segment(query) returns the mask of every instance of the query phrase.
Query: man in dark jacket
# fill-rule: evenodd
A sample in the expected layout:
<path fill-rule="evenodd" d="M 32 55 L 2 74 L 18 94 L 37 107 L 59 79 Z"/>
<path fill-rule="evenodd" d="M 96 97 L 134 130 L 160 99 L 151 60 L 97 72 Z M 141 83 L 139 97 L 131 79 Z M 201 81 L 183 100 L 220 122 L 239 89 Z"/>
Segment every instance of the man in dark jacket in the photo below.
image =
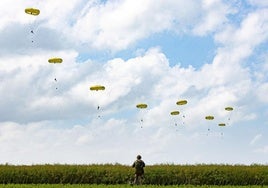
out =
<path fill-rule="evenodd" d="M 135 175 L 134 184 L 138 184 L 137 185 L 142 183 L 141 180 L 143 179 L 144 175 L 144 169 L 143 169 L 145 166 L 145 164 L 143 160 L 141 160 L 141 155 L 138 155 L 136 161 L 134 161 L 134 163 L 132 165 L 133 168 L 135 168 Z"/>

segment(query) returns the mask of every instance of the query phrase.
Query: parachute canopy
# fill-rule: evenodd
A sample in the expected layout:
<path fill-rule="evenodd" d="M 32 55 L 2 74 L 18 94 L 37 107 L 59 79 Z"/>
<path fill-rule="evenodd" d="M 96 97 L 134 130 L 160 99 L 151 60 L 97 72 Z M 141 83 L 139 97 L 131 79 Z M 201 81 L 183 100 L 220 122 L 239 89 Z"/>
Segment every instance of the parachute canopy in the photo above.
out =
<path fill-rule="evenodd" d="M 136 107 L 141 109 L 146 108 L 147 108 L 147 104 L 143 103 L 139 103 L 141 104 L 137 104 Z"/>
<path fill-rule="evenodd" d="M 178 105 L 183 105 L 187 104 L 187 100 L 180 100 L 175 103 Z"/>
<path fill-rule="evenodd" d="M 169 113 L 172 115 L 179 115 L 181 113 L 178 111 L 173 111 Z"/>
<path fill-rule="evenodd" d="M 226 126 L 226 124 L 224 123 L 219 123 L 218 126 Z"/>
<path fill-rule="evenodd" d="M 25 13 L 36 16 L 40 14 L 40 10 L 35 8 L 26 8 L 25 11 Z"/>
<path fill-rule="evenodd" d="M 90 90 L 95 91 L 101 90 L 105 90 L 105 86 L 99 85 L 93 85 L 95 86 L 91 86 L 90 89 Z"/>
<path fill-rule="evenodd" d="M 50 63 L 62 63 L 63 62 L 62 58 L 54 57 L 55 58 L 51 58 L 47 61 Z"/>
<path fill-rule="evenodd" d="M 214 116 L 206 116 L 205 119 L 208 120 L 213 120 L 214 118 Z"/>
<path fill-rule="evenodd" d="M 225 110 L 228 111 L 232 111 L 233 109 L 233 107 L 226 107 Z"/>

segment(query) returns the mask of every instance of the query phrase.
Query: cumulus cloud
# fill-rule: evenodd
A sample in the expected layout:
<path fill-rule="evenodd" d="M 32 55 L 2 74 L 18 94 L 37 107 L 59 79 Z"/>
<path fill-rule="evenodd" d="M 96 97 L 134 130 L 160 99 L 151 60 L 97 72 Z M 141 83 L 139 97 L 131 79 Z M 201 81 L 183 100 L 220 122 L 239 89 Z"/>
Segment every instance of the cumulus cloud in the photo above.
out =
<path fill-rule="evenodd" d="M 209 32 L 213 32 L 220 25 L 227 21 L 227 15 L 233 12 L 230 7 L 218 0 L 214 1 L 187 1 L 187 2 L 179 0 L 175 1 L 171 0 L 165 1 L 160 0 L 156 1 L 147 0 L 145 1 L 134 1 L 128 0 L 126 1 L 119 1 L 107 2 L 101 5 L 97 4 L 88 3 L 89 5 L 85 7 L 77 21 L 74 25 L 74 31 L 73 35 L 78 36 L 79 40 L 87 43 L 94 48 L 103 49 L 108 49 L 112 51 L 117 51 L 126 48 L 140 40 L 145 38 L 152 34 L 159 33 L 166 31 L 173 31 L 184 34 L 193 32 L 199 35 L 203 35 Z"/>
<path fill-rule="evenodd" d="M 234 10 L 231 5 L 219 0 L 189 1 L 130 1 L 70 1 L 66 2 L 50 0 L 33 4 L 29 1 L 22 5 L 40 7 L 41 15 L 33 19 L 24 13 L 24 8 L 17 3 L 14 7 L 14 12 L 1 12 L 0 33 L 1 52 L 0 63 L 0 107 L 0 146 L 3 157 L 0 162 L 25 163 L 63 163 L 114 162 L 129 163 L 139 152 L 152 162 L 177 162 L 200 161 L 226 161 L 226 159 L 218 159 L 215 152 L 206 150 L 208 143 L 219 143 L 218 136 L 213 138 L 202 134 L 208 124 L 203 117 L 209 114 L 215 115 L 215 125 L 220 122 L 226 122 L 230 125 L 247 121 L 260 120 L 263 116 L 259 110 L 267 100 L 267 65 L 266 51 L 262 52 L 264 58 L 254 67 L 249 59 L 256 53 L 258 46 L 266 44 L 268 37 L 267 10 L 263 8 L 254 10 L 244 16 L 239 24 L 230 22 L 228 15 L 235 14 L 240 10 Z M 186 35 L 213 36 L 217 47 L 213 60 L 196 68 L 193 64 L 183 68 L 179 65 L 171 66 L 167 57 L 159 47 L 152 47 L 128 58 L 111 58 L 104 62 L 99 62 L 88 56 L 78 59 L 89 49 L 117 52 L 153 35 L 166 31 L 182 36 Z M 52 57 L 60 57 L 64 59 L 62 65 L 50 64 L 46 61 Z M 91 92 L 89 86 L 99 84 L 106 86 L 105 91 Z M 146 110 L 137 110 L 135 104 L 143 102 L 149 104 Z M 170 111 L 179 110 L 185 117 L 170 117 Z M 184 106 L 175 105 L 178 99 L 188 99 L 188 104 Z M 28 29 L 31 25 L 36 26 L 36 36 L 31 36 Z M 233 106 L 235 115 L 231 116 L 223 107 Z M 256 135 L 251 141 L 250 145 L 257 143 L 261 136 Z M 215 144 L 212 148 L 224 148 L 228 150 L 224 144 L 220 146 Z M 3 0 L 0 4 L 7 6 L 11 2 Z M 184 156 L 174 148 L 183 148 Z M 143 146 L 129 150 L 135 144 Z M 70 151 L 74 151 L 70 156 L 62 155 Z M 35 39 L 34 45 L 27 40 Z M 265 148 L 257 151 L 267 152 Z M 79 51 L 85 46 L 84 52 Z M 97 106 L 102 107 L 98 111 Z M 122 158 L 118 159 L 119 153 Z M 230 161 L 234 161 L 228 156 Z"/>

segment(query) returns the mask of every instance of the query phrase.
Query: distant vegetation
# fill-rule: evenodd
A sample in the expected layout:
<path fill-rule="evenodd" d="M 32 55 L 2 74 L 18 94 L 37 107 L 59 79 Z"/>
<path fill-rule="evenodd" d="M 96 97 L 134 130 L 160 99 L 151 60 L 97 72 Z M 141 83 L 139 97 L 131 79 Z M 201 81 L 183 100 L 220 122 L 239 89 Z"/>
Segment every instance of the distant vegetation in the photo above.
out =
<path fill-rule="evenodd" d="M 162 185 L 164 186 L 158 185 L 150 185 L 134 186 L 123 184 L 112 185 L 96 184 L 3 184 L 5 185 L 0 185 L 1 188 L 129 188 L 133 187 L 152 188 L 196 188 L 196 186 L 194 185 L 179 185 L 181 186 L 175 185 L 166 185 L 168 186 Z M 268 186 L 253 185 L 247 186 L 236 186 L 228 185 L 224 186 L 210 185 L 204 185 L 202 186 L 198 186 L 198 188 L 264 188 L 266 187 L 267 188 Z"/>
<path fill-rule="evenodd" d="M 44 165 L 20 166 L 10 165 L 0 165 L 0 184 L 108 184 L 110 185 L 115 184 L 128 184 L 133 178 L 134 170 L 129 166 L 117 164 L 113 165 L 112 164 L 96 165 Z M 268 185 L 268 165 L 252 165 L 248 166 L 242 165 L 153 165 L 145 167 L 145 175 L 144 184 L 159 185 Z"/>

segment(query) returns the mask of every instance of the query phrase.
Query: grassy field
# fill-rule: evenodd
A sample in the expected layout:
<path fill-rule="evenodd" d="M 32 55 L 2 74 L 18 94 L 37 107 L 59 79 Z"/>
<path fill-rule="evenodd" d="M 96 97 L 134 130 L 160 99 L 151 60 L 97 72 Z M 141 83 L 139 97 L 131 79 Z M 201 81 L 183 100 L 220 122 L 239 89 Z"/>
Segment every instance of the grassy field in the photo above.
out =
<path fill-rule="evenodd" d="M 170 186 L 164 186 L 152 185 L 148 185 L 134 186 L 121 184 L 119 185 L 98 185 L 94 184 L 90 185 L 84 184 L 77 185 L 79 184 L 74 185 L 66 184 L 67 185 L 59 184 L 11 184 L 1 185 L 0 183 L 0 187 L 7 188 L 128 188 L 133 187 L 152 188 L 162 188 L 160 187 L 167 188 L 268 188 L 268 186 L 224 186 L 208 186 L 210 185 L 204 186 L 200 186 L 186 185 L 174 186 L 176 185 Z"/>
<path fill-rule="evenodd" d="M 63 187 L 67 187 L 72 184 L 83 185 L 101 185 L 117 185 L 122 184 L 124 188 L 128 182 L 134 178 L 134 169 L 128 166 L 117 164 L 113 165 L 107 164 L 105 165 L 34 165 L 30 166 L 0 165 L 0 185 L 6 185 L 13 187 L 18 184 L 33 185 L 38 185 L 40 187 L 46 184 Z M 253 165 L 249 166 L 241 165 L 154 165 L 145 167 L 145 177 L 143 183 L 145 185 L 174 185 L 178 186 L 187 185 L 197 185 L 201 186 L 206 185 L 217 185 L 221 186 L 230 185 L 243 186 L 264 185 L 268 186 L 268 165 Z"/>

